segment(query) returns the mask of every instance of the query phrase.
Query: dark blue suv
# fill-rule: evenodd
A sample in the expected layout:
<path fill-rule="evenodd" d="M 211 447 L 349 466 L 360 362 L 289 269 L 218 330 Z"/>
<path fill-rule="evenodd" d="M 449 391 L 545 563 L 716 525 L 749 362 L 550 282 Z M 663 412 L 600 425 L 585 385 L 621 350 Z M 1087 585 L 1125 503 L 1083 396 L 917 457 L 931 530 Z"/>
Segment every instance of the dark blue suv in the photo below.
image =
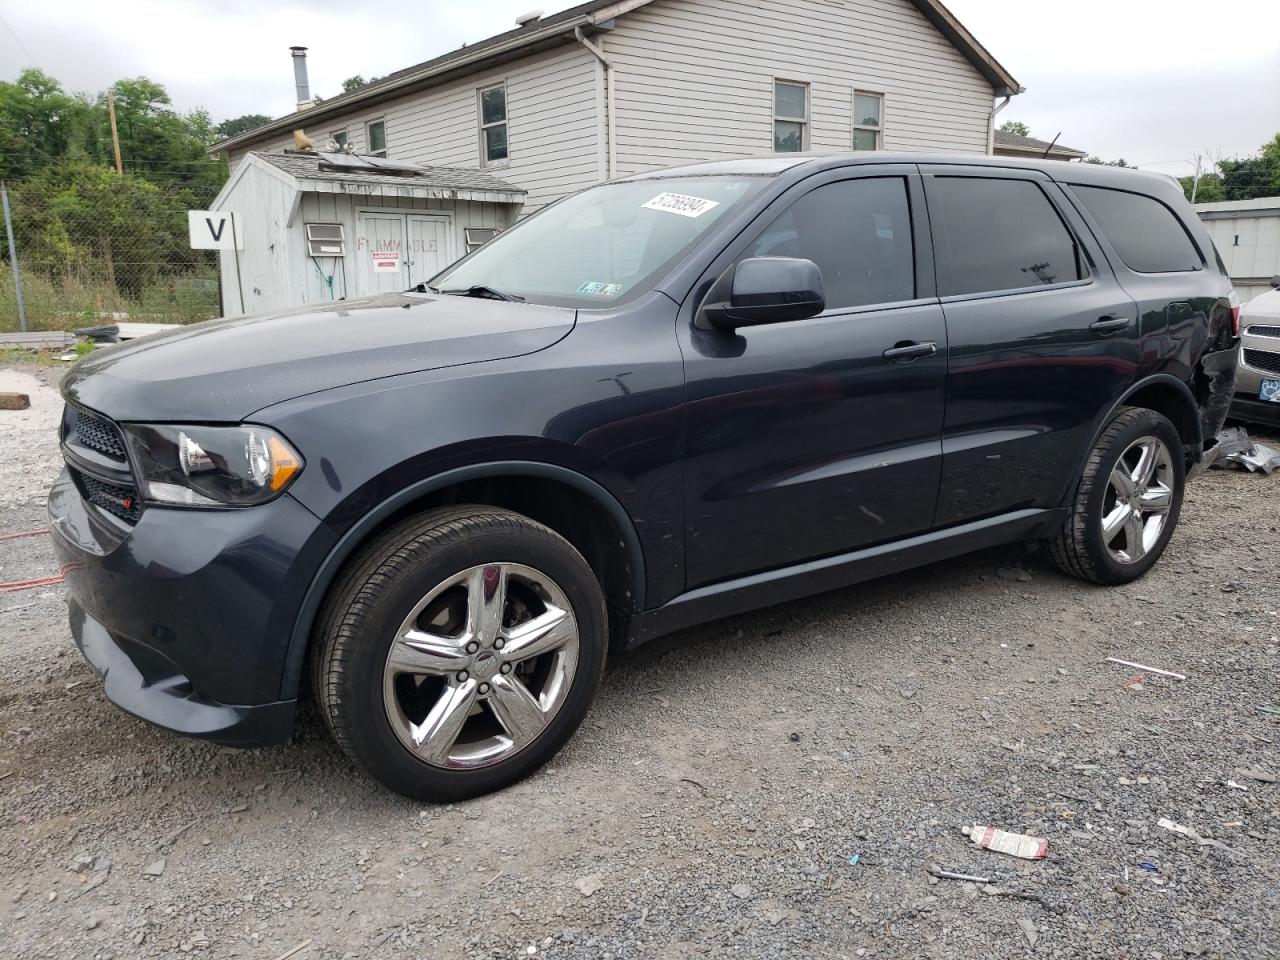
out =
<path fill-rule="evenodd" d="M 204 324 L 91 354 L 65 380 L 64 472 L 49 496 L 53 531 L 69 577 L 72 633 L 116 704 L 177 732 L 245 746 L 288 739 L 299 699 L 310 692 L 341 748 L 382 783 L 415 798 L 453 799 L 502 787 L 547 761 L 579 725 L 599 683 L 607 654 L 679 628 L 1005 542 L 1038 538 L 1063 570 L 1102 585 L 1133 581 L 1158 560 L 1175 528 L 1188 475 L 1221 425 L 1232 396 L 1239 340 L 1229 281 L 1204 231 L 1170 179 L 1119 169 L 977 158 L 868 154 L 754 158 L 640 174 L 568 197 L 505 232 L 416 291 Z"/>

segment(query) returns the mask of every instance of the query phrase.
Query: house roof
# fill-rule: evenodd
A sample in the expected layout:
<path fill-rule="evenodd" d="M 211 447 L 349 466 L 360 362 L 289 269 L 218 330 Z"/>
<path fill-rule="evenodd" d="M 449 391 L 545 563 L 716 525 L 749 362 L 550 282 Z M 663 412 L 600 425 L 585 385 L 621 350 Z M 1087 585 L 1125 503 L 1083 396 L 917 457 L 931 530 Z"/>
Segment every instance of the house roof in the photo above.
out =
<path fill-rule="evenodd" d="M 230 194 L 241 176 L 251 168 L 261 169 L 293 186 L 299 193 L 310 192 L 400 198 L 449 199 L 497 203 L 518 204 L 523 202 L 526 191 L 505 181 L 478 170 L 436 166 L 402 165 L 401 173 L 334 169 L 334 163 L 358 161 L 359 157 L 312 152 L 290 151 L 285 153 L 249 153 L 220 192 L 212 209 L 221 209 L 221 201 Z"/>
<path fill-rule="evenodd" d="M 1027 136 L 1022 136 L 997 129 L 994 133 L 994 146 L 997 151 L 1004 151 L 1010 154 L 1042 156 L 1058 159 L 1082 159 L 1088 156 L 1087 152 L 1058 143 L 1054 143 Z"/>
<path fill-rule="evenodd" d="M 356 108 L 368 106 L 561 44 L 580 27 L 586 34 L 609 28 L 611 20 L 654 1 L 650 0 L 593 0 L 398 71 L 356 89 L 324 101 L 302 112 L 295 111 L 236 136 L 213 144 L 210 153 L 249 146 L 265 138 L 286 134 L 298 126 L 300 115 L 309 121 L 335 117 Z M 991 84 L 998 95 L 1013 95 L 1025 90 L 939 0 L 909 0 Z"/>

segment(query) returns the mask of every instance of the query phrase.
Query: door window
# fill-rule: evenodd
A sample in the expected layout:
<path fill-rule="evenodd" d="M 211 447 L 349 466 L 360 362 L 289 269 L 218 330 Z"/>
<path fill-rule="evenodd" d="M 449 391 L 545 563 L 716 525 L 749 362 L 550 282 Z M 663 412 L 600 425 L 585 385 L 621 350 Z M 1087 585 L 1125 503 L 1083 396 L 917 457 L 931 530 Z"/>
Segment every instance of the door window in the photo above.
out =
<path fill-rule="evenodd" d="M 1185 272 L 1201 269 L 1202 262 L 1185 229 L 1168 207 L 1153 198 L 1119 190 L 1072 185 L 1072 190 L 1080 199 L 1106 235 L 1120 258 L 1131 270 L 1142 273 Z"/>
<path fill-rule="evenodd" d="M 790 257 L 810 259 L 818 265 L 822 273 L 827 309 L 906 301 L 915 298 L 914 262 L 910 213 L 906 183 L 904 178 L 867 178 L 832 183 L 819 187 L 799 199 L 765 228 L 743 257 Z"/>
<path fill-rule="evenodd" d="M 1020 289 L 1078 280 L 1088 276 L 1077 242 L 1041 188 L 1030 180 L 965 177 L 936 177 L 934 195 L 939 201 L 937 212 L 932 209 L 940 295 L 947 296 Z"/>

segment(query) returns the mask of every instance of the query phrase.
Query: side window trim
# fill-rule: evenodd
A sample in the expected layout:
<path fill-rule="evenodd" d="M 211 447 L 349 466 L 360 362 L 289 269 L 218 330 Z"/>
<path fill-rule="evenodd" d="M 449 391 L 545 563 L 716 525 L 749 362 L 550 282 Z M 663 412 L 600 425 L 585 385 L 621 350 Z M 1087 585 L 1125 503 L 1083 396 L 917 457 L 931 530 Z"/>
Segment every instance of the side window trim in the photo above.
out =
<path fill-rule="evenodd" d="M 1093 246 L 1083 238 L 1081 226 L 1092 232 L 1092 226 L 1081 219 L 1058 184 L 1037 171 L 992 167 L 958 167 L 939 165 L 921 165 L 920 169 L 924 195 L 929 211 L 930 241 L 933 248 L 935 271 L 942 273 L 942 258 L 938 252 L 941 242 L 939 237 L 941 201 L 935 182 L 938 178 L 965 178 L 1030 182 L 1040 189 L 1074 243 L 1078 270 L 1083 266 L 1088 276 L 1058 283 L 955 294 L 941 294 L 942 276 L 938 276 L 939 301 L 944 304 L 975 300 L 997 298 L 1084 287 L 1094 284 L 1098 276 L 1098 265 Z"/>

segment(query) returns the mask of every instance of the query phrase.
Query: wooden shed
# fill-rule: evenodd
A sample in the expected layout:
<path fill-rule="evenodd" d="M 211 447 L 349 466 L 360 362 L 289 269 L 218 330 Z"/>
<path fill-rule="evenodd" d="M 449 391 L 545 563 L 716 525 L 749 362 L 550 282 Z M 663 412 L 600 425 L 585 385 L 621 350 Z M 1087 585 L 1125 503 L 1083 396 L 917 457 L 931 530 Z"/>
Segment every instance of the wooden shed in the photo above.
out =
<path fill-rule="evenodd" d="M 398 163 L 376 157 L 307 151 L 247 155 L 214 201 L 213 209 L 232 213 L 238 249 L 221 251 L 222 311 L 227 315 L 259 312 L 412 288 L 513 223 L 524 201 L 525 191 L 480 170 Z"/>

